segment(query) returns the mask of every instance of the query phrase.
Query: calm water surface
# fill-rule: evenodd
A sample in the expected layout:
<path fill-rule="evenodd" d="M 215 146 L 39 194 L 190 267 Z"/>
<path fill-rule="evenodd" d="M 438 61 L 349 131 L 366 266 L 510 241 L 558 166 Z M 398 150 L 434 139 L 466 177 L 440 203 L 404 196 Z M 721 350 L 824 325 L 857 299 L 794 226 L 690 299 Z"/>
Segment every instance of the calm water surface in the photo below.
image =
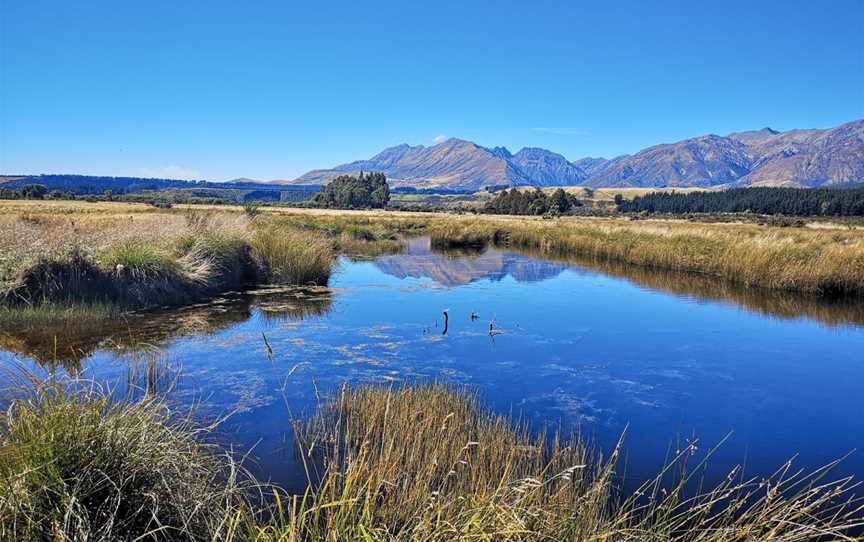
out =
<path fill-rule="evenodd" d="M 828 303 L 737 288 L 705 279 L 585 262 L 554 262 L 493 248 L 477 254 L 432 253 L 427 239 L 414 239 L 405 253 L 366 261 L 343 260 L 329 291 L 272 289 L 226 296 L 210 303 L 171 312 L 140 315 L 93 329 L 71 329 L 55 344 L 52 331 L 0 332 L 0 364 L 62 365 L 67 370 L 122 383 L 151 351 L 160 351 L 182 376 L 174 397 L 181 402 L 200 402 L 203 416 L 233 414 L 225 426 L 225 439 L 241 449 L 252 448 L 262 472 L 279 483 L 298 488 L 303 479 L 293 460 L 289 415 L 310 411 L 316 403 L 316 390 L 332 391 L 344 382 L 408 382 L 438 380 L 473 386 L 492 409 L 522 418 L 538 428 L 551 424 L 584 432 L 609 449 L 626 429 L 628 477 L 636 481 L 656 471 L 675 440 L 697 439 L 703 452 L 731 433 L 712 461 L 709 477 L 722 476 L 731 465 L 744 462 L 748 473 L 766 474 L 798 452 L 797 465 L 814 468 L 862 447 L 864 440 L 864 310 L 860 303 Z M 864 450 L 845 459 L 837 473 L 864 477 Z M 262 335 L 266 336 L 274 354 L 269 360 Z M 444 309 L 450 314 L 445 336 Z"/>

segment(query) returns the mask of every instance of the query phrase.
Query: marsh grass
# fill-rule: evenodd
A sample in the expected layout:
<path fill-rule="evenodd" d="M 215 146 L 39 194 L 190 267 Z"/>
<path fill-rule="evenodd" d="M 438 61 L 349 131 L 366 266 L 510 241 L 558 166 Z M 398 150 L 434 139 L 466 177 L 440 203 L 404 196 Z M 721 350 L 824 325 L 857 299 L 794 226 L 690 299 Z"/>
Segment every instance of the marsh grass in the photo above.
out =
<path fill-rule="evenodd" d="M 304 285 L 327 285 L 335 262 L 335 256 L 332 245 L 328 240 L 294 228 L 276 225 L 257 228 L 252 237 L 251 244 L 252 257 L 257 262 L 266 281 L 273 283 Z"/>
<path fill-rule="evenodd" d="M 183 304 L 254 282 L 325 285 L 335 264 L 334 252 L 357 260 L 401 251 L 404 237 L 428 233 L 435 248 L 463 248 L 476 250 L 490 244 L 522 250 L 548 258 L 589 258 L 599 263 L 621 263 L 652 270 L 665 270 L 714 277 L 737 285 L 827 297 L 856 299 L 864 295 L 864 231 L 823 223 L 798 229 L 739 223 L 697 223 L 680 220 L 569 218 L 542 220 L 529 217 L 465 216 L 388 212 L 338 212 L 263 208 L 252 220 L 238 208 L 181 207 L 164 209 L 122 203 L 40 202 L 3 202 L 0 206 L 0 305 L 21 307 L 42 304 L 116 304 L 136 308 Z"/>
<path fill-rule="evenodd" d="M 103 268 L 135 281 L 166 280 L 179 280 L 182 276 L 182 270 L 176 259 L 168 252 L 156 246 L 140 241 L 133 241 L 120 244 L 109 249 L 99 257 L 99 263 Z"/>
<path fill-rule="evenodd" d="M 0 215 L 0 247 L 9 248 L 0 259 L 0 305 L 21 308 L 41 305 L 110 304 L 135 309 L 187 304 L 223 291 L 243 288 L 255 282 L 306 285 L 326 285 L 335 261 L 332 242 L 322 235 L 287 226 L 261 227 L 264 216 L 249 217 L 239 212 L 189 209 L 123 214 L 107 212 L 125 208 L 106 206 L 104 212 L 52 216 L 27 212 L 13 218 Z"/>
<path fill-rule="evenodd" d="M 314 483 L 302 500 L 296 500 L 275 516 L 283 522 L 253 531 L 256 540 L 526 540 L 729 540 L 802 541 L 817 538 L 844 539 L 844 532 L 862 524 L 862 503 L 851 498 L 852 481 L 822 482 L 830 467 L 807 476 L 785 464 L 769 478 L 745 479 L 738 468 L 716 487 L 706 490 L 697 483 L 702 464 L 710 453 L 697 460 L 695 444 L 678 451 L 660 474 L 629 495 L 622 494 L 617 466 L 620 444 L 606 458 L 577 438 L 569 440 L 558 434 L 532 434 L 526 427 L 482 408 L 473 393 L 439 384 L 392 388 L 374 387 L 346 388 L 297 432 L 304 459 Z"/>
<path fill-rule="evenodd" d="M 233 508 L 244 505 L 243 472 L 225 452 L 203 443 L 208 431 L 194 424 L 190 418 L 173 416 L 164 399 L 151 392 L 132 400 L 121 400 L 91 382 L 30 379 L 27 385 L 14 391 L 0 423 L 0 540 L 207 540 Z"/>
<path fill-rule="evenodd" d="M 398 253 L 404 248 L 398 232 L 385 226 L 357 225 L 349 225 L 336 236 L 336 246 L 339 253 L 354 258 L 370 258 L 388 254 Z"/>
<path fill-rule="evenodd" d="M 795 229 L 739 224 L 697 224 L 681 221 L 638 221 L 595 219 L 562 219 L 547 221 L 524 219 L 451 219 L 430 223 L 429 232 L 436 246 L 462 246 L 489 243 L 530 250 L 550 256 L 590 256 L 599 260 L 622 262 L 652 268 L 710 275 L 748 286 L 829 296 L 864 296 L 864 235 L 858 231 Z"/>
<path fill-rule="evenodd" d="M 331 240 L 335 251 L 339 254 L 354 259 L 374 258 L 381 255 L 398 253 L 405 247 L 402 238 L 424 232 L 425 226 L 424 220 L 404 217 L 392 217 L 385 213 L 350 213 L 336 214 L 323 212 L 316 214 L 303 213 L 295 214 L 282 214 L 270 218 L 270 223 L 302 230 Z"/>
<path fill-rule="evenodd" d="M 476 248 L 491 244 L 533 251 L 543 256 L 580 256 L 602 261 L 627 263 L 642 267 L 714 276 L 745 286 L 804 293 L 822 296 L 864 296 L 864 231 L 821 224 L 817 227 L 789 228 L 743 223 L 697 223 L 684 220 L 562 217 L 551 221 L 527 217 L 470 216 L 369 212 L 294 211 L 279 214 L 275 220 L 332 236 L 368 236 L 365 230 L 371 229 L 405 236 L 429 234 L 435 248 Z"/>
<path fill-rule="evenodd" d="M 311 477 L 321 479 L 312 509 L 292 527 L 306 531 L 312 540 L 325 540 L 328 532 L 339 532 L 339 539 L 370 537 L 375 540 L 442 540 L 520 537 L 534 530 L 550 514 L 562 513 L 574 492 L 585 493 L 585 484 L 595 476 L 601 479 L 591 496 L 570 512 L 585 512 L 596 502 L 608 499 L 610 469 L 580 442 L 567 443 L 541 435 L 533 438 L 524 426 L 514 427 L 510 420 L 482 409 L 472 394 L 440 385 L 388 389 L 376 387 L 344 388 L 336 399 L 298 431 L 310 470 L 320 467 Z M 342 503 L 329 508 L 326 503 Z"/>
<path fill-rule="evenodd" d="M 542 254 L 529 249 L 520 251 L 530 257 L 545 258 L 552 261 L 582 268 L 624 279 L 638 285 L 677 296 L 694 297 L 703 300 L 710 300 L 742 307 L 769 317 L 783 319 L 813 319 L 829 326 L 864 326 L 864 304 L 854 297 L 829 297 L 790 291 L 748 287 L 737 282 L 721 279 L 704 274 L 683 272 L 636 266 L 619 261 L 575 254 L 561 255 Z M 455 251 L 463 252 L 465 249 L 448 249 L 448 253 Z"/>
<path fill-rule="evenodd" d="M 64 305 L 54 304 L 43 304 L 13 309 L 6 307 L 0 307 L 0 329 L 5 331 L 13 329 L 20 330 L 25 330 L 48 325 L 88 325 L 94 322 L 99 322 L 122 313 L 122 309 L 116 305 L 100 303 Z"/>
<path fill-rule="evenodd" d="M 240 287 L 257 279 L 258 271 L 254 266 L 247 232 L 215 229 L 208 229 L 178 240 L 176 250 L 179 264 L 184 271 L 186 280 L 203 288 L 209 293 Z"/>
<path fill-rule="evenodd" d="M 694 444 L 678 451 L 660 474 L 631 494 L 623 495 L 617 465 L 621 445 L 605 457 L 577 438 L 570 441 L 556 434 L 532 434 L 527 427 L 484 409 L 471 392 L 438 384 L 388 388 L 377 386 L 345 387 L 313 416 L 295 425 L 298 453 L 311 481 L 299 496 L 259 485 L 221 448 L 205 444 L 213 427 L 202 428 L 187 416 L 176 416 L 157 392 L 162 375 L 146 366 L 136 378 L 149 382 L 135 398 L 117 398 L 90 383 L 59 384 L 34 380 L 25 393 L 15 392 L 0 419 L 0 539 L 66 540 L 369 541 L 544 541 L 561 540 L 766 541 L 853 540 L 851 530 L 864 525 L 864 507 L 851 496 L 852 481 L 823 482 L 831 467 L 806 475 L 785 464 L 769 477 L 745 479 L 738 468 L 718 485 L 706 490 L 697 483 L 701 460 Z"/>

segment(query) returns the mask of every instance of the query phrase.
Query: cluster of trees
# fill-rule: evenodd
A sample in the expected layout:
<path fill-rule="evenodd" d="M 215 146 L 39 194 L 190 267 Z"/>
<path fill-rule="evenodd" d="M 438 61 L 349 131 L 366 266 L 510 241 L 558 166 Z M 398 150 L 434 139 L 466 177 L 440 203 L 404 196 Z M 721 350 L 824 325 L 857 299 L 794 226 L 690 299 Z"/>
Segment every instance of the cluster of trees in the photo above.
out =
<path fill-rule="evenodd" d="M 49 193 L 46 186 L 39 184 L 28 184 L 16 189 L 17 188 L 10 188 L 0 187 L 0 199 L 44 199 Z"/>
<path fill-rule="evenodd" d="M 816 189 L 755 187 L 713 192 L 671 193 L 653 192 L 629 201 L 616 198 L 618 210 L 622 212 L 641 212 L 671 214 L 702 213 L 736 213 L 777 214 L 791 216 L 864 216 L 864 187 L 852 188 L 822 188 Z"/>
<path fill-rule="evenodd" d="M 360 208 L 383 208 L 388 205 L 390 198 L 390 191 L 384 174 L 376 172 L 365 174 L 361 172 L 358 177 L 347 175 L 339 176 L 323 187 L 313 200 L 316 205 L 329 208 L 355 209 Z"/>
<path fill-rule="evenodd" d="M 559 188 L 549 195 L 538 188 L 533 190 L 523 191 L 515 189 L 501 191 L 484 206 L 484 212 L 492 214 L 531 215 L 560 214 L 569 212 L 573 208 L 583 205 L 576 197 Z"/>

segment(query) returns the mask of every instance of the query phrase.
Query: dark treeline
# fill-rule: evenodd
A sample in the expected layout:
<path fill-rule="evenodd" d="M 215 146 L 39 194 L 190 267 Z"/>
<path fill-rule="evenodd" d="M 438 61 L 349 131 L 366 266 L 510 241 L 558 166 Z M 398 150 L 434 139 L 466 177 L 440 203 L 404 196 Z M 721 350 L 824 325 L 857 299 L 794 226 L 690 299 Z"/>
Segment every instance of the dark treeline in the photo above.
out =
<path fill-rule="evenodd" d="M 13 189 L 0 186 L 0 200 L 37 199 L 100 201 L 119 201 L 151 203 L 157 202 L 170 203 L 181 203 L 220 204 L 227 205 L 253 202 L 279 204 L 310 201 L 318 192 L 317 187 L 313 190 L 248 190 L 229 188 L 207 189 L 169 189 L 124 193 L 116 193 L 109 188 L 100 193 L 77 194 L 71 191 L 49 190 L 45 185 L 32 184 Z"/>
<path fill-rule="evenodd" d="M 791 216 L 864 216 L 864 187 L 850 188 L 781 188 L 757 187 L 713 192 L 671 193 L 653 192 L 629 201 L 617 197 L 618 210 L 622 212 L 642 212 L 668 214 L 707 213 L 732 213 L 777 214 Z"/>
<path fill-rule="evenodd" d="M 361 172 L 358 177 L 343 175 L 336 178 L 323 187 L 313 200 L 316 205 L 329 208 L 355 209 L 372 208 L 383 208 L 388 205 L 390 197 L 389 187 L 384 174 L 376 172 L 365 174 Z"/>
<path fill-rule="evenodd" d="M 559 188 L 551 194 L 547 194 L 539 189 L 521 191 L 516 189 L 504 190 L 496 194 L 494 198 L 485 204 L 484 213 L 497 214 L 529 215 L 562 214 L 582 205 L 576 197 Z"/>
<path fill-rule="evenodd" d="M 0 199 L 44 199 L 49 193 L 49 192 L 46 186 L 39 184 L 27 184 L 15 189 L 3 187 L 0 187 Z"/>
<path fill-rule="evenodd" d="M 16 190 L 28 185 L 43 185 L 50 191 L 57 191 L 80 195 L 100 195 L 110 189 L 114 195 L 151 191 L 158 191 L 174 189 L 226 189 L 287 192 L 295 191 L 308 192 L 317 192 L 317 187 L 313 185 L 286 185 L 250 182 L 232 182 L 192 181 L 171 179 L 97 176 L 63 174 L 48 174 L 16 177 L 0 183 L 0 187 L 10 190 Z"/>

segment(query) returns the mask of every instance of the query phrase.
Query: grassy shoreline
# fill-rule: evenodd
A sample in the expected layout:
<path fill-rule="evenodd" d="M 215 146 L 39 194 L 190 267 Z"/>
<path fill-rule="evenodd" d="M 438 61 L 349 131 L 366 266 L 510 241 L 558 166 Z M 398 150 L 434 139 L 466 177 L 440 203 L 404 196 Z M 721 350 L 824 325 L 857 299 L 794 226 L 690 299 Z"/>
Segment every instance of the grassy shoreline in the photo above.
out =
<path fill-rule="evenodd" d="M 858 298 L 864 296 L 864 229 L 818 221 L 807 223 L 805 227 L 790 227 L 744 222 L 700 222 L 663 218 L 633 220 L 625 218 L 567 217 L 550 220 L 528 217 L 363 211 L 303 210 L 273 210 L 280 221 L 317 229 L 341 231 L 357 226 L 408 235 L 422 234 L 431 236 L 434 245 L 442 248 L 477 247 L 496 244 L 547 257 L 589 257 L 598 261 L 628 264 L 645 268 L 711 276 L 749 287 L 800 293 L 814 296 Z"/>
<path fill-rule="evenodd" d="M 564 218 L 545 220 L 522 217 L 436 215 L 421 213 L 267 209 L 249 217 L 239 208 L 197 206 L 164 210 L 141 205 L 117 203 L 91 204 L 52 202 L 0 202 L 0 305 L 33 307 L 49 303 L 62 307 L 95 304 L 135 309 L 192 303 L 220 292 L 262 283 L 326 285 L 337 254 L 358 258 L 399 251 L 402 237 L 426 233 L 438 247 L 501 245 L 548 257 L 589 257 L 598 261 L 716 277 L 742 286 L 807 294 L 813 296 L 859 298 L 864 296 L 864 230 L 818 225 L 801 229 L 738 223 L 696 223 L 679 220 L 630 220 L 615 218 Z"/>
<path fill-rule="evenodd" d="M 825 481 L 828 469 L 801 475 L 787 464 L 765 478 L 747 478 L 738 468 L 712 489 L 695 484 L 700 462 L 708 457 L 690 446 L 676 453 L 664 470 L 633 493 L 623 494 L 618 479 L 618 447 L 605 456 L 577 438 L 538 434 L 484 408 L 472 393 L 438 384 L 391 388 L 368 386 L 341 390 L 308 419 L 295 423 L 299 457 L 306 466 L 310 481 L 304 493 L 296 495 L 259 483 L 243 468 L 240 458 L 209 442 L 212 427 L 201 427 L 188 416 L 174 413 L 164 397 L 148 388 L 134 397 L 115 397 L 86 382 L 31 381 L 27 389 L 5 399 L 11 405 L 0 414 L 0 539 L 53 540 L 114 540 L 325 541 L 578 540 L 759 541 L 850 540 L 852 529 L 864 527 L 864 509 L 851 480 Z"/>
<path fill-rule="evenodd" d="M 487 219 L 483 220 L 454 220 L 430 225 L 429 231 L 434 243 L 440 247 L 497 244 L 551 256 L 589 256 L 601 261 L 625 263 L 642 267 L 709 275 L 752 287 L 798 292 L 823 296 L 864 296 L 864 235 L 857 231 L 796 230 L 735 224 L 696 224 L 680 221 L 575 220 L 525 221 Z"/>
<path fill-rule="evenodd" d="M 74 308 L 83 314 L 88 306 L 113 308 L 117 311 L 186 305 L 226 291 L 246 288 L 254 284 L 326 285 L 335 263 L 334 245 L 331 241 L 283 224 L 274 224 L 262 217 L 250 217 L 237 213 L 211 213 L 187 212 L 177 213 L 58 217 L 44 214 L 29 214 L 3 218 L 0 239 L 6 262 L 0 294 L 0 304 L 6 312 L 20 308 L 25 321 L 29 315 L 60 316 Z"/>

